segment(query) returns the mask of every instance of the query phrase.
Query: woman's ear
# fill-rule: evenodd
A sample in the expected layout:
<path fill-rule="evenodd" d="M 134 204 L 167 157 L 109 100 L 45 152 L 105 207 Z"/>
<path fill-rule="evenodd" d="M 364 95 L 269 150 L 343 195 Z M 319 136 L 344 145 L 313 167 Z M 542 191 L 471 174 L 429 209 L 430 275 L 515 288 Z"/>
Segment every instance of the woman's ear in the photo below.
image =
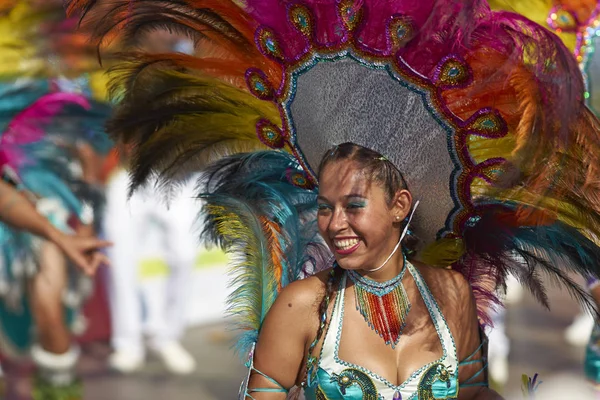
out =
<path fill-rule="evenodd" d="M 393 222 L 398 223 L 402 222 L 409 214 L 411 210 L 412 202 L 412 196 L 410 192 L 406 189 L 402 189 L 397 191 L 394 197 L 392 204 L 391 211 L 393 218 Z"/>

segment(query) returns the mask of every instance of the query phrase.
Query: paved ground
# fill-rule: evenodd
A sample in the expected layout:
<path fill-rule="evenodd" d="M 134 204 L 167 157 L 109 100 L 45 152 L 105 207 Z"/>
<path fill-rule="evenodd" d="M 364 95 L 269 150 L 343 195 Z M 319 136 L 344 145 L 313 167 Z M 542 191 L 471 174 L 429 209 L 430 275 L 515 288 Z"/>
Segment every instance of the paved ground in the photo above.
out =
<path fill-rule="evenodd" d="M 187 377 L 176 377 L 167 375 L 162 365 L 158 360 L 150 358 L 145 369 L 131 376 L 123 376 L 108 371 L 104 368 L 103 361 L 108 353 L 106 345 L 98 344 L 90 347 L 88 355 L 83 361 L 81 366 L 85 377 L 85 400 L 205 400 L 236 399 L 239 386 L 245 371 L 241 361 L 230 351 L 229 336 L 222 325 L 190 329 L 183 344 L 192 351 L 199 363 L 199 368 L 194 375 Z"/>

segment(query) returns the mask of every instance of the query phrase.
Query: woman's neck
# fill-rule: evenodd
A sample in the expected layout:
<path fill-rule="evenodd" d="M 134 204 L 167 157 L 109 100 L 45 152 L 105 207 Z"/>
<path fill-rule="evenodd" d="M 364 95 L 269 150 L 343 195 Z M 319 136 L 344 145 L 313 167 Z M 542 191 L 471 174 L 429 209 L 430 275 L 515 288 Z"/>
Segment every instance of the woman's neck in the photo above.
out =
<path fill-rule="evenodd" d="M 404 256 L 401 247 L 396 252 L 382 268 L 376 271 L 371 271 L 363 270 L 359 271 L 362 275 L 370 279 L 374 280 L 378 282 L 384 282 L 390 280 L 394 278 L 400 274 L 404 267 Z"/>

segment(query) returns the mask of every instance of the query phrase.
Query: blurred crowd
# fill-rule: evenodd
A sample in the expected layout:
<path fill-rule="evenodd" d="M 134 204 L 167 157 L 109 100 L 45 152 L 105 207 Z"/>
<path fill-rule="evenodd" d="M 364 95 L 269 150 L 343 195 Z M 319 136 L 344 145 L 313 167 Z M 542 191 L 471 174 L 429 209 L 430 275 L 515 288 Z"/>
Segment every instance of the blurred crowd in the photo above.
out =
<path fill-rule="evenodd" d="M 194 231 L 194 216 L 201 210 L 193 191 L 195 176 L 189 176 L 188 184 L 165 199 L 156 186 L 149 185 L 129 196 L 128 148 L 113 144 L 103 128 L 112 110 L 103 69 L 97 62 L 94 46 L 75 31 L 77 19 L 66 19 L 60 1 L 7 1 L 0 4 L 0 50 L 4 59 L 0 73 L 0 116 L 3 131 L 0 158 L 2 178 L 0 194 L 0 243 L 2 255 L 0 266 L 0 308 L 1 354 L 6 375 L 5 398 L 64 399 L 81 398 L 81 383 L 76 374 L 76 366 L 80 353 L 77 337 L 94 335 L 94 331 L 105 331 L 98 336 L 110 341 L 113 352 L 107 361 L 111 369 L 124 373 L 131 373 L 143 367 L 147 353 L 151 352 L 160 358 L 169 372 L 187 375 L 196 369 L 196 361 L 179 342 L 186 327 L 190 286 L 200 247 L 198 231 Z M 164 30 L 147 32 L 139 47 L 152 52 L 194 52 L 191 40 Z M 34 371 L 27 393 L 14 384 L 23 370 L 28 371 L 32 365 Z M 84 317 L 82 311 L 90 300 L 100 306 Z M 110 326 L 96 322 L 109 315 Z"/>

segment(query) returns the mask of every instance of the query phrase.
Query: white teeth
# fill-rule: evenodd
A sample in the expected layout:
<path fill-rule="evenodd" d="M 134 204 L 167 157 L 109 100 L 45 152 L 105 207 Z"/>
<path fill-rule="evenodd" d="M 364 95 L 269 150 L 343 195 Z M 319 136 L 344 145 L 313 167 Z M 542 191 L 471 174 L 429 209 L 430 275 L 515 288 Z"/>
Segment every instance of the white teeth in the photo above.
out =
<path fill-rule="evenodd" d="M 344 239 L 342 240 L 334 240 L 334 244 L 336 248 L 343 250 L 346 250 L 355 246 L 360 241 L 357 239 Z"/>

